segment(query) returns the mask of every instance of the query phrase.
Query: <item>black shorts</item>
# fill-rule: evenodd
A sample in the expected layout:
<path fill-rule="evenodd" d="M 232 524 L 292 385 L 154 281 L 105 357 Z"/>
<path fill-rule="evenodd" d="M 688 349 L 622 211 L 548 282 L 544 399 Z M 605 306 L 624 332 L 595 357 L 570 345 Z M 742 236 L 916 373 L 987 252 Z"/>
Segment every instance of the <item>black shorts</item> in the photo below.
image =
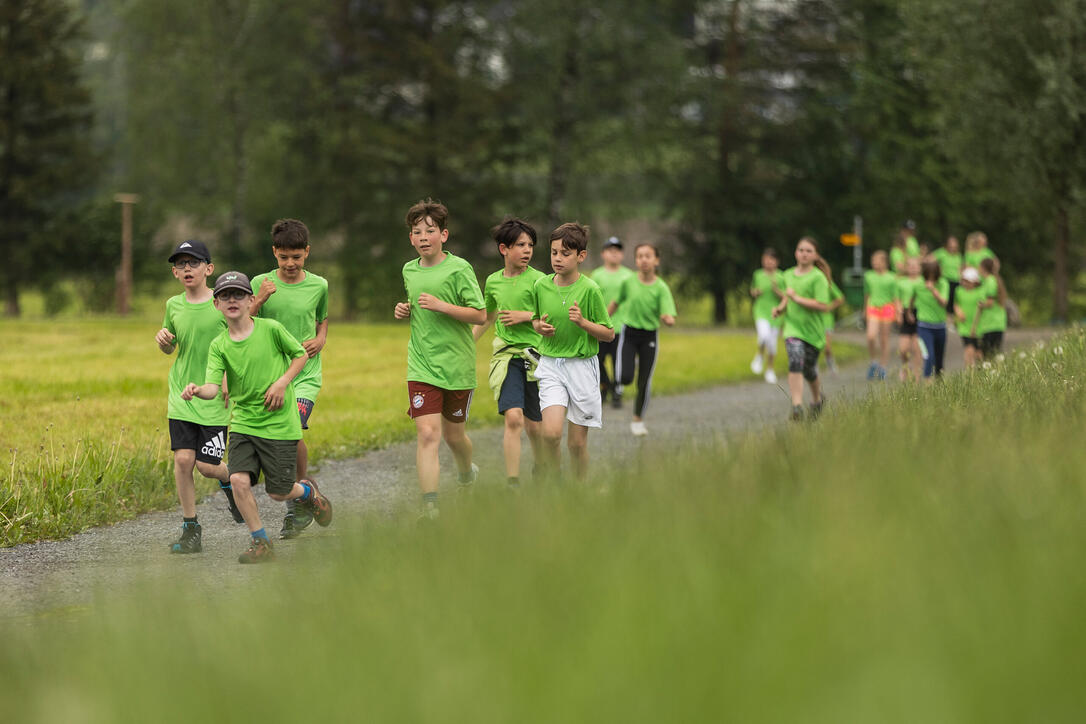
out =
<path fill-rule="evenodd" d="M 903 314 L 902 322 L 899 326 L 899 333 L 905 335 L 918 335 L 918 324 L 916 320 L 915 311 L 912 311 L 912 320 L 910 323 L 908 314 Z"/>
<path fill-rule="evenodd" d="M 260 472 L 264 472 L 265 488 L 268 493 L 286 495 L 290 493 L 295 483 L 298 445 L 298 440 L 275 440 L 231 431 L 229 438 L 229 474 L 250 473 L 250 483 L 255 485 L 259 478 Z"/>
<path fill-rule="evenodd" d="M 301 426 L 303 430 L 308 430 L 308 420 L 312 413 L 314 406 L 314 401 L 298 397 L 300 398 L 296 398 L 298 411 L 300 416 Z"/>
<path fill-rule="evenodd" d="M 1002 331 L 984 333 L 980 340 L 980 348 L 982 353 L 985 358 L 993 357 L 1001 351 L 1002 347 L 1004 332 Z"/>
<path fill-rule="evenodd" d="M 980 342 L 979 338 L 975 337 L 970 337 L 962 336 L 961 341 L 964 347 L 968 348 L 969 347 L 976 349 L 980 347 Z"/>
<path fill-rule="evenodd" d="M 810 382 L 818 378 L 818 372 L 817 363 L 821 350 L 801 339 L 789 336 L 785 341 L 785 345 L 788 361 L 788 373 L 801 373 L 806 380 Z"/>
<path fill-rule="evenodd" d="M 519 358 L 510 359 L 506 376 L 499 394 L 498 405 L 498 412 L 503 414 L 510 409 L 522 409 L 525 417 L 530 420 L 538 422 L 542 420 L 539 400 L 538 383 L 527 379 L 527 365 L 526 360 Z"/>
<path fill-rule="evenodd" d="M 215 465 L 221 463 L 226 450 L 226 436 L 227 426 L 204 426 L 193 422 L 173 419 L 169 419 L 168 424 L 171 443 L 171 450 L 194 450 L 196 454 L 195 460 Z"/>

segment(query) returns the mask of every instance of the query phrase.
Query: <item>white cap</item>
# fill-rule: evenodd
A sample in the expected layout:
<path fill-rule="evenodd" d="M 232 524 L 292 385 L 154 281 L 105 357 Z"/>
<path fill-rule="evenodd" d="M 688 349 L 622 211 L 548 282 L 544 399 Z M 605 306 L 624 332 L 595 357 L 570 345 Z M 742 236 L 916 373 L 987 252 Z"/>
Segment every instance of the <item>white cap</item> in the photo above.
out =
<path fill-rule="evenodd" d="M 981 280 L 980 275 L 977 269 L 973 267 L 967 267 L 961 271 L 961 279 L 973 283 L 980 283 Z"/>

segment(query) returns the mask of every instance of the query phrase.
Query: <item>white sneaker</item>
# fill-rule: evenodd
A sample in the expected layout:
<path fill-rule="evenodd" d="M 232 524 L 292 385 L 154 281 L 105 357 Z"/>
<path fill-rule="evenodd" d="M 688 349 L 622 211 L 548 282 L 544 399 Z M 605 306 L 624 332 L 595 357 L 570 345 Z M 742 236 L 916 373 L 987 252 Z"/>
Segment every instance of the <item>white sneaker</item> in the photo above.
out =
<path fill-rule="evenodd" d="M 764 378 L 767 383 L 772 384 L 776 384 L 778 380 L 773 369 L 768 369 L 765 373 Z"/>
<path fill-rule="evenodd" d="M 752 373 L 757 375 L 761 374 L 764 368 L 762 356 L 758 353 L 753 359 L 750 366 Z"/>
<path fill-rule="evenodd" d="M 630 426 L 631 433 L 635 436 L 647 436 L 647 429 L 643 421 L 631 421 Z"/>

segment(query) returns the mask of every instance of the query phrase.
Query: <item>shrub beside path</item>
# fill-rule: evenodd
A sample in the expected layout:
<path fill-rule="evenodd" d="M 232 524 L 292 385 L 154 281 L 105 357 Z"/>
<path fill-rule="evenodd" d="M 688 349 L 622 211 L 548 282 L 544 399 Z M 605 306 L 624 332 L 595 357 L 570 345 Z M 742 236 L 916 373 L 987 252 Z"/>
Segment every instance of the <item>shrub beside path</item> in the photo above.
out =
<path fill-rule="evenodd" d="M 179 532 L 177 511 L 153 513 L 117 525 L 89 530 L 67 540 L 39 542 L 0 550 L 0 616 L 10 619 L 69 612 L 78 613 L 93 605 L 96 592 L 121 588 L 130 582 L 156 576 L 189 577 L 194 584 L 211 592 L 230 585 L 240 585 L 261 574 L 262 566 L 240 566 L 236 560 L 247 541 L 245 527 L 232 522 L 221 493 L 199 502 L 198 513 L 203 530 L 204 553 L 184 556 L 169 554 L 167 545 Z M 629 433 L 631 399 L 622 410 L 605 409 L 604 429 L 589 434 L 592 470 L 636 465 L 641 459 L 663 455 L 679 446 L 694 450 L 699 445 L 714 446 L 734 434 L 784 423 L 791 403 L 779 387 L 754 380 L 665 397 L 654 397 L 645 417 L 650 436 L 636 439 Z M 294 541 L 275 541 L 280 565 L 288 564 L 297 546 L 313 546 L 351 529 L 352 521 L 365 512 L 402 516 L 405 525 L 413 525 L 416 496 L 414 443 L 403 443 L 350 460 L 324 462 L 315 478 L 334 503 L 336 520 L 329 529 L 313 529 Z M 481 474 L 480 489 L 505 487 L 499 427 L 473 428 L 468 424 Z M 827 409 L 880 387 L 865 380 L 866 361 L 845 367 L 834 376 L 822 371 L 828 401 Z M 258 490 L 257 499 L 265 525 L 272 535 L 279 530 L 283 508 Z M 1010 331 L 1006 347 L 1026 345 L 1053 335 L 1054 329 L 1031 329 Z M 442 448 L 444 509 L 456 507 L 451 456 Z M 955 334 L 948 341 L 948 367 L 951 372 L 961 368 L 960 342 Z M 863 338 L 859 333 L 839 333 L 835 339 L 863 345 Z M 528 494 L 532 484 L 526 475 L 523 486 Z M 663 364 L 679 363 L 664 356 Z M 525 441 L 525 461 L 531 458 Z M 477 394 L 490 394 L 484 385 Z"/>

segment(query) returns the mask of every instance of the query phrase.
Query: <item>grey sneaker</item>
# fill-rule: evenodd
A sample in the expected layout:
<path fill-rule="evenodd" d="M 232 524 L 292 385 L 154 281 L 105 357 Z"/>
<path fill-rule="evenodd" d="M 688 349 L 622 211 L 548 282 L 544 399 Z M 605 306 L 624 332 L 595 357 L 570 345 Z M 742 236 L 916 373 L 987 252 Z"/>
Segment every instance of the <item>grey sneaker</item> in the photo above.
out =
<path fill-rule="evenodd" d="M 461 491 L 470 491 L 477 481 L 479 476 L 479 467 L 473 462 L 469 471 L 467 474 L 460 474 L 458 481 L 458 489 Z"/>
<path fill-rule="evenodd" d="M 284 517 L 283 524 L 279 535 L 280 539 L 291 539 L 296 537 L 313 523 L 313 514 L 310 508 L 305 505 L 297 505 L 295 500 L 291 500 L 286 503 L 287 511 Z"/>
<path fill-rule="evenodd" d="M 811 403 L 809 406 L 809 416 L 812 421 L 818 419 L 822 412 L 825 401 L 824 395 L 817 403 Z"/>
<path fill-rule="evenodd" d="M 430 502 L 426 502 L 423 506 L 419 516 L 416 521 L 416 524 L 421 527 L 429 526 L 436 523 L 440 517 L 440 511 L 436 503 Z"/>

